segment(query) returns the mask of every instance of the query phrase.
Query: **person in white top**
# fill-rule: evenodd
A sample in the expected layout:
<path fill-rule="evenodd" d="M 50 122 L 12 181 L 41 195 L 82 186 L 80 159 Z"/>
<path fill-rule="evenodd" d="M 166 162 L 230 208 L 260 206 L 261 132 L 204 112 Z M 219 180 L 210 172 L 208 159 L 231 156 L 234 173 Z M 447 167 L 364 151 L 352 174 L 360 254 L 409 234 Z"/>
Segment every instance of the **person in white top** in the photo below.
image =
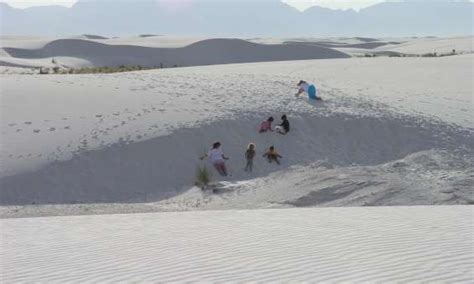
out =
<path fill-rule="evenodd" d="M 296 95 L 294 96 L 298 97 L 301 93 L 305 92 L 307 93 L 310 100 L 321 100 L 321 97 L 318 97 L 317 94 L 316 87 L 312 84 L 307 83 L 306 81 L 300 80 L 300 81 L 297 86 L 298 86 L 299 89 Z"/>
<path fill-rule="evenodd" d="M 207 157 L 211 163 L 213 165 L 220 175 L 225 176 L 229 175 L 228 174 L 225 164 L 225 160 L 226 160 L 230 159 L 224 155 L 222 150 L 220 146 L 221 146 L 221 142 L 215 142 L 212 147 L 205 156 L 201 157 L 201 160 Z"/>

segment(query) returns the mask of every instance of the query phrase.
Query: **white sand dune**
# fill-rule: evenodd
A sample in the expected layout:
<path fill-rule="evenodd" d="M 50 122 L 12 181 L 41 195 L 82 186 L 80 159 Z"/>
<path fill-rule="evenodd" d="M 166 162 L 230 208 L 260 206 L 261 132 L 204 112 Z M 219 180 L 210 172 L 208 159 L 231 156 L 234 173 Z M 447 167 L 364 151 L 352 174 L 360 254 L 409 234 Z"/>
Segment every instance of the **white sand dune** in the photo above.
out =
<path fill-rule="evenodd" d="M 63 62 L 56 57 L 78 58 L 83 62 L 89 62 L 88 66 L 105 66 L 138 65 L 149 67 L 164 67 L 205 65 L 252 62 L 295 60 L 333 58 L 345 58 L 350 57 L 342 52 L 323 47 L 300 44 L 270 45 L 257 44 L 237 39 L 209 39 L 193 43 L 184 47 L 176 48 L 165 48 L 130 45 L 106 44 L 95 41 L 80 39 L 60 39 L 49 42 L 41 48 L 33 49 L 3 47 L 3 52 L 9 55 L 2 58 L 2 62 L 10 63 L 11 58 L 16 59 L 40 59 L 55 60 L 57 64 L 69 67 L 81 67 L 85 65 L 76 66 L 69 61 Z M 37 66 L 33 61 L 31 67 Z"/>
<path fill-rule="evenodd" d="M 462 36 L 464 37 L 442 38 L 424 38 L 412 40 L 407 42 L 395 45 L 389 46 L 383 46 L 378 49 L 381 50 L 388 50 L 406 54 L 416 54 L 435 53 L 440 54 L 447 53 L 451 53 L 453 49 L 461 53 L 474 53 L 474 36 Z"/>
<path fill-rule="evenodd" d="M 123 143 L 104 148 L 99 151 L 92 151 L 67 161 L 52 163 L 38 171 L 2 178 L 1 204 L 27 204 L 113 202 L 139 202 L 159 200 L 193 184 L 198 158 L 214 140 L 219 140 L 225 145 L 224 150 L 233 160 L 228 163 L 234 175 L 227 180 L 235 181 L 266 175 L 281 168 L 323 160 L 331 167 L 342 167 L 375 165 L 401 159 L 407 155 L 429 149 L 444 149 L 452 152 L 466 146 L 471 155 L 474 148 L 470 136 L 465 136 L 450 129 L 427 121 L 412 123 L 409 117 L 404 119 L 388 118 L 360 118 L 342 115 L 325 117 L 321 116 L 309 116 L 291 117 L 295 126 L 291 135 L 281 137 L 277 134 L 263 135 L 256 133 L 255 129 L 259 116 L 255 115 L 233 121 L 222 121 L 183 130 L 175 130 L 173 134 L 131 143 L 124 139 Z M 402 189 L 414 187 L 423 175 L 424 171 L 415 174 L 413 170 L 417 165 L 400 165 L 378 173 L 388 179 L 390 172 L 396 181 L 390 182 L 381 177 L 376 185 L 377 191 L 391 194 L 396 190 L 404 198 L 402 204 L 432 204 L 451 199 L 452 195 L 447 193 L 443 194 L 440 189 L 456 189 L 455 201 L 462 203 L 474 202 L 473 195 L 459 194 L 464 191 L 469 192 L 470 175 L 474 159 L 468 156 L 464 162 L 461 155 L 452 158 L 457 164 L 443 158 L 437 165 L 432 160 L 434 153 L 427 153 L 427 163 L 420 166 L 425 170 L 432 164 L 445 176 L 449 176 L 452 184 L 446 183 L 435 193 L 433 189 L 418 200 L 407 198 Z M 335 173 L 322 175 L 303 191 L 298 191 L 298 197 L 304 196 L 312 190 L 324 189 L 332 186 L 334 192 L 339 187 L 344 188 L 348 181 L 354 179 L 348 186 L 348 192 L 367 188 L 375 178 L 368 179 L 369 184 L 365 185 L 363 180 L 356 182 L 353 174 L 347 179 L 336 179 L 335 183 L 321 183 L 320 180 L 336 176 L 345 170 L 338 168 Z M 242 154 L 249 141 L 257 142 L 259 152 L 253 176 L 244 172 Z M 282 167 L 267 164 L 260 155 L 269 145 L 274 145 L 284 156 Z M 278 192 L 285 192 L 286 183 L 275 177 L 266 182 Z M 416 176 L 411 184 L 402 184 L 408 169 Z M 261 186 L 258 182 L 252 185 L 265 200 Z M 463 173 L 457 179 L 445 169 Z M 440 176 L 432 176 L 427 183 L 439 181 Z M 246 194 L 245 199 L 257 200 Z M 433 194 L 437 197 L 433 200 L 427 197 Z M 421 189 L 427 189 L 426 184 L 420 185 Z M 286 200 L 279 198 L 279 202 L 284 204 Z M 245 206 L 249 206 L 249 202 L 240 202 Z M 305 176 L 310 179 L 312 170 Z M 445 136 L 453 140 L 444 141 Z M 368 172 L 377 173 L 374 168 Z M 362 176 L 367 176 L 366 172 L 362 171 Z M 323 198 L 322 203 L 330 200 Z M 276 200 L 266 199 L 270 203 Z M 370 196 L 370 192 L 363 195 Z"/>
<path fill-rule="evenodd" d="M 252 38 L 244 40 L 230 39 L 212 39 L 204 37 L 187 37 L 152 35 L 107 38 L 98 35 L 82 35 L 66 38 L 49 38 L 4 36 L 0 37 L 0 66 L 3 73 L 10 73 L 3 70 L 7 67 L 53 67 L 57 66 L 77 68 L 99 66 L 139 65 L 151 67 L 160 67 L 187 66 L 234 63 L 329 58 L 343 58 L 349 55 L 359 56 L 368 52 L 384 56 L 403 54 L 412 55 L 420 55 L 429 53 L 446 54 L 454 51 L 464 54 L 473 52 L 473 45 L 474 37 L 467 36 L 444 38 L 322 38 Z"/>
<path fill-rule="evenodd" d="M 474 52 L 474 36 L 459 36 L 461 37 L 443 38 L 430 37 L 424 38 L 404 38 L 384 39 L 380 39 L 380 42 L 373 42 L 366 43 L 365 45 L 357 43 L 350 45 L 335 47 L 335 49 L 351 55 L 359 55 L 367 53 L 371 53 L 384 56 L 405 54 L 403 55 L 420 55 L 437 53 L 437 55 L 450 54 L 454 49 L 457 54 L 469 54 Z M 374 47 L 370 49 L 360 47 Z M 396 42 L 396 44 L 391 44 L 392 42 Z M 381 44 L 380 43 L 388 43 L 386 44 Z"/>
<path fill-rule="evenodd" d="M 436 207 L 403 207 L 345 208 L 227 211 L 88 216 L 0 220 L 2 244 L 0 252 L 1 283 L 30 283 L 98 282 L 105 283 L 130 282 L 250 282 L 367 282 L 386 283 L 390 282 L 471 283 L 474 277 L 472 268 L 474 264 L 472 206 L 440 206 Z"/>
<path fill-rule="evenodd" d="M 310 197 L 310 206 L 345 205 L 461 204 L 472 203 L 473 138 L 472 72 L 472 55 L 438 58 L 364 58 L 244 64 L 185 68 L 103 75 L 39 75 L 33 76 L 3 75 L 2 80 L 2 105 L 1 200 L 3 205 L 82 203 L 151 202 L 150 210 L 168 210 L 173 207 L 182 210 L 194 210 L 197 203 L 168 198 L 180 195 L 188 201 L 190 196 L 182 195 L 192 187 L 198 159 L 213 141 L 220 140 L 231 159 L 228 164 L 233 173 L 228 186 L 240 193 L 241 181 L 251 181 L 245 189 L 249 194 L 223 194 L 202 209 L 220 208 L 226 204 L 237 209 L 247 202 L 249 208 L 298 206 Z M 269 165 L 260 157 L 256 160 L 256 170 L 251 176 L 243 172 L 243 153 L 247 144 L 256 141 L 259 155 L 271 144 L 284 156 L 281 167 Z M 293 126 L 290 135 L 260 135 L 255 132 L 259 122 L 271 114 L 277 118 L 286 112 Z M 325 101 L 311 105 L 304 98 L 294 99 L 295 83 L 301 78 L 316 82 Z M 28 207 L 5 206 L 2 210 L 2 216 L 33 215 Z M 342 194 L 340 202 L 314 195 L 313 191 L 322 191 L 321 195 L 331 187 Z M 295 181 L 302 176 L 297 172 L 284 172 L 300 165 L 310 182 L 299 185 Z M 135 211 L 136 207 L 105 208 L 97 206 L 106 212 Z M 287 187 L 301 187 L 296 195 L 286 196 Z M 242 202 L 221 203 L 218 198 L 234 197 Z M 375 176 L 380 179 L 377 185 L 365 184 Z M 404 189 L 415 187 L 416 195 L 407 194 Z M 49 214 L 62 215 L 58 210 L 52 209 Z M 328 182 L 323 179 L 346 175 Z M 85 213 L 95 206 L 74 212 Z M 406 172 L 414 174 L 405 180 Z"/>
<path fill-rule="evenodd" d="M 26 36 L 13 36 L 1 35 L 0 38 L 0 44 L 2 48 L 5 47 L 17 48 L 32 49 L 42 48 L 43 47 L 48 43 L 56 39 L 55 38 L 49 37 Z"/>
<path fill-rule="evenodd" d="M 187 46 L 200 41 L 211 39 L 207 37 L 193 37 L 171 36 L 152 35 L 148 36 L 121 37 L 114 38 L 110 38 L 106 40 L 97 41 L 109 45 L 133 45 L 145 47 L 164 48 L 179 48 Z"/>
<path fill-rule="evenodd" d="M 163 36 L 159 35 L 141 36 L 117 37 L 112 37 L 108 38 L 100 35 L 89 35 L 81 35 L 66 37 L 58 37 L 56 38 L 52 37 L 14 36 L 0 35 L 0 44 L 1 48 L 9 47 L 12 48 L 35 49 L 41 48 L 52 41 L 64 39 L 79 39 L 91 41 L 109 45 L 127 45 L 147 47 L 176 48 L 183 47 L 204 40 L 211 39 L 204 37 L 194 37 L 172 36 Z M 279 44 L 283 43 L 280 39 Z M 265 42 L 261 42 L 260 43 L 265 44 Z"/>
<path fill-rule="evenodd" d="M 385 282 L 471 283 L 474 278 L 473 207 L 464 205 L 474 203 L 474 156 L 473 53 L 439 58 L 354 58 L 236 64 L 165 69 L 111 74 L 66 75 L 40 75 L 2 74 L 0 98 L 0 283 L 126 282 Z M 142 45 L 121 45 L 122 39 L 90 39 L 91 35 L 80 38 L 48 41 L 44 45 L 36 38 L 9 38 L 17 42 L 15 58 L 9 49 L 2 49 L 0 60 L 12 65 L 53 64 L 46 51 L 67 51 L 67 55 L 54 57 L 61 65 L 82 66 L 117 64 L 125 58 L 136 65 L 167 43 L 152 37 L 143 37 Z M 306 44 L 264 45 L 227 39 L 196 42 L 186 47 L 171 48 L 174 55 L 192 64 L 291 59 L 290 52 L 305 51 L 297 56 L 333 54 L 333 49 Z M 197 159 L 217 140 L 222 142 L 231 176 L 219 179 L 208 163 Z M 291 124 L 290 134 L 256 133 L 259 123 L 272 114 L 278 123 L 281 114 L 287 114 Z M 296 84 L 301 79 L 316 83 L 323 100 L 312 104 L 305 98 L 295 98 Z M 194 185 L 196 166 L 207 166 L 213 173 L 214 189 L 204 191 Z M 250 142 L 258 144 L 253 173 L 243 172 L 245 147 Z M 260 156 L 270 144 L 283 156 L 281 165 L 270 164 Z M 371 39 L 349 39 L 351 44 L 372 44 Z M 190 52 L 204 57 L 198 60 L 186 57 Z M 451 206 L 400 207 L 407 205 L 455 205 Z"/>

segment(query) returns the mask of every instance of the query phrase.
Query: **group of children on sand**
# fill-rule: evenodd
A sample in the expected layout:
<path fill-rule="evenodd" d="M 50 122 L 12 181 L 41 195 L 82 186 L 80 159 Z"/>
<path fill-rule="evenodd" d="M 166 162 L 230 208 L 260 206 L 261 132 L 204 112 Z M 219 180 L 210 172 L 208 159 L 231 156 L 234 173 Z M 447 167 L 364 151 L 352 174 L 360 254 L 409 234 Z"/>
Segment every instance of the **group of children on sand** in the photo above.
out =
<path fill-rule="evenodd" d="M 247 148 L 246 152 L 245 153 L 246 162 L 245 171 L 248 172 L 252 172 L 253 168 L 253 160 L 256 155 L 256 151 L 255 149 L 256 147 L 254 143 L 250 143 Z M 274 146 L 270 146 L 268 150 L 263 154 L 263 157 L 266 157 L 269 163 L 276 162 L 279 166 L 280 162 L 279 159 L 283 157 L 277 153 L 274 148 Z"/>
<path fill-rule="evenodd" d="M 281 119 L 282 121 L 279 125 L 275 127 L 275 131 L 280 134 L 284 135 L 288 133 L 290 129 L 290 125 L 286 115 L 282 115 Z M 273 132 L 271 125 L 274 120 L 273 116 L 268 118 L 268 119 L 264 121 L 260 124 L 259 133 L 263 133 L 269 131 Z"/>
<path fill-rule="evenodd" d="M 202 161 L 206 156 L 221 176 L 227 176 L 228 172 L 224 161 L 230 159 L 224 155 L 221 146 L 221 142 L 215 142 L 207 154 L 200 158 Z M 270 117 L 261 123 L 258 131 L 259 133 L 272 132 L 274 131 L 280 134 L 285 135 L 290 131 L 290 124 L 286 115 L 281 115 L 281 124 L 275 126 L 275 130 L 272 129 L 272 124 L 275 118 Z M 321 100 L 321 98 L 316 96 L 316 90 L 315 86 L 306 82 L 301 80 L 297 85 L 299 89 L 297 94 L 294 96 L 298 96 L 304 92 L 308 93 L 309 99 L 316 100 Z M 254 143 L 250 143 L 245 152 L 246 163 L 245 170 L 247 172 L 252 172 L 253 168 L 253 161 L 256 155 L 256 146 Z M 263 155 L 269 163 L 275 162 L 276 164 L 281 165 L 279 160 L 283 157 L 275 150 L 274 146 L 270 146 L 266 152 Z"/>
<path fill-rule="evenodd" d="M 210 162 L 221 176 L 227 176 L 228 172 L 224 161 L 230 159 L 225 156 L 221 148 L 221 142 L 215 142 L 212 146 L 208 153 L 200 158 L 201 160 L 207 157 Z M 256 146 L 254 143 L 250 143 L 247 148 L 245 152 L 245 157 L 246 161 L 245 172 L 252 172 L 253 168 L 253 161 L 256 155 Z M 283 157 L 278 153 L 276 151 L 274 146 L 270 146 L 266 152 L 263 155 L 269 163 L 275 162 L 276 164 L 281 165 L 279 160 Z M 282 117 L 282 123 L 278 126 L 274 128 L 276 132 L 284 135 L 289 132 L 289 122 L 285 114 Z M 271 124 L 273 120 L 273 117 L 271 117 L 266 120 L 262 122 L 258 133 L 263 133 L 268 131 L 272 131 Z"/>

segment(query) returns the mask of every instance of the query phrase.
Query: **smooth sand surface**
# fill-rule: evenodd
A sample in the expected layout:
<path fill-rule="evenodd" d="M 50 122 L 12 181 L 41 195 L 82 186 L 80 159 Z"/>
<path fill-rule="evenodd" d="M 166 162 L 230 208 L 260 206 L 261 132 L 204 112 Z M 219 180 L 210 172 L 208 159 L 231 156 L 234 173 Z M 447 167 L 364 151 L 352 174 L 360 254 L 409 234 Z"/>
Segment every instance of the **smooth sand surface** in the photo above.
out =
<path fill-rule="evenodd" d="M 401 207 L 309 209 L 220 211 L 118 215 L 108 215 L 0 220 L 2 242 L 0 251 L 1 283 L 35 282 L 48 283 L 81 282 L 115 283 L 120 282 L 228 282 L 254 281 L 263 282 L 378 282 L 472 283 L 474 264 L 472 206 L 440 206 L 436 207 Z"/>

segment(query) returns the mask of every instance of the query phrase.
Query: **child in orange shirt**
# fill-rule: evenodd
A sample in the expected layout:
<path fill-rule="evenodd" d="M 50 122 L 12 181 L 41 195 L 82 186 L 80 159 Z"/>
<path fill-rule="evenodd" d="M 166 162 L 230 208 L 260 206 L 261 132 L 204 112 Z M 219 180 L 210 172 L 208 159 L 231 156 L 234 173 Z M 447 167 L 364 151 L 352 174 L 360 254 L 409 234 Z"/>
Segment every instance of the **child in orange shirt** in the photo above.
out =
<path fill-rule="evenodd" d="M 268 162 L 271 163 L 273 161 L 274 161 L 279 165 L 280 163 L 279 158 L 282 158 L 282 156 L 277 153 L 274 148 L 274 146 L 270 146 L 268 151 L 263 155 L 263 157 L 267 157 Z"/>

